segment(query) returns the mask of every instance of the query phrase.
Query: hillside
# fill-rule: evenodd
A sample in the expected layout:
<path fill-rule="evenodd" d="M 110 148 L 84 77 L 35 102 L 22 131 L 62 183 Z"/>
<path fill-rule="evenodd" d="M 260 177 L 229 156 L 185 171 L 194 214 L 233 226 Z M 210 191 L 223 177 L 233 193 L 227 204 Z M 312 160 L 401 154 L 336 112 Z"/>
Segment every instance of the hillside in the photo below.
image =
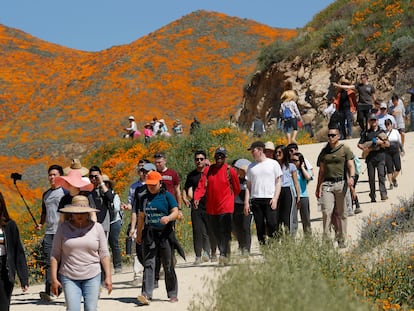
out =
<path fill-rule="evenodd" d="M 12 170 L 21 171 L 33 187 L 45 179 L 44 171 L 51 162 L 68 162 L 70 157 L 81 155 L 101 142 L 120 137 L 127 122 L 127 115 L 134 114 L 140 125 L 156 116 L 164 118 L 170 127 L 175 118 L 180 118 L 188 130 L 189 123 L 195 115 L 203 122 L 224 118 L 235 112 L 242 99 L 242 88 L 249 74 L 255 67 L 257 57 L 261 47 L 277 38 L 288 39 L 296 35 L 296 30 L 274 29 L 250 20 L 242 19 L 212 12 L 196 11 L 128 45 L 116 46 L 100 52 L 84 52 L 66 48 L 37 39 L 21 31 L 0 24 L 0 156 L 3 161 L 1 168 L 4 175 L 0 182 L 9 184 L 8 176 Z"/>
<path fill-rule="evenodd" d="M 354 83 L 358 82 L 360 73 L 368 74 L 370 83 L 376 88 L 376 98 L 381 101 L 388 101 L 394 92 L 408 104 L 410 96 L 405 92 L 414 86 L 414 23 L 413 0 L 390 1 L 386 0 L 337 0 L 319 13 L 303 28 L 298 31 L 298 35 L 289 41 L 276 40 L 261 50 L 258 65 L 259 71 L 255 72 L 245 89 L 239 123 L 247 127 L 257 113 L 263 118 L 277 117 L 281 93 L 287 89 L 293 89 L 298 93 L 300 109 L 306 108 L 312 119 L 316 130 L 321 129 L 325 123 L 321 112 L 332 99 L 335 93 L 332 82 L 338 82 L 342 75 Z"/>

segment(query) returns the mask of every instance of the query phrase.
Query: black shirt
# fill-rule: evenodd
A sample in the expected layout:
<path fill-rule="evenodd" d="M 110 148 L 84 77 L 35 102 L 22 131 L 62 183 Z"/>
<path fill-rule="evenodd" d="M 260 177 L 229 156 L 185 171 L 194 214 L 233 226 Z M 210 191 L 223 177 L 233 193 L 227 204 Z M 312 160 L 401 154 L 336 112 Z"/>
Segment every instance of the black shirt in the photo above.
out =
<path fill-rule="evenodd" d="M 186 191 L 190 188 L 192 188 L 194 193 L 199 183 L 200 179 L 202 175 L 202 172 L 197 171 L 197 169 L 195 169 L 188 174 L 185 182 L 184 189 Z M 206 208 L 206 200 L 205 196 L 201 198 L 199 204 L 199 208 L 204 209 Z M 193 200 L 190 201 L 193 203 Z"/>

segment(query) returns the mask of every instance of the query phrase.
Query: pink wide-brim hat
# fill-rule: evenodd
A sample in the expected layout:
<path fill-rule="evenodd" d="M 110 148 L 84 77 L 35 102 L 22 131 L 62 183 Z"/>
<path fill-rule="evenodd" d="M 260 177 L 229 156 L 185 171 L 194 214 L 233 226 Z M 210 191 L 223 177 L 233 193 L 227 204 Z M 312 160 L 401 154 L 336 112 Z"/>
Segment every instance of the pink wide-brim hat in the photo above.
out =
<path fill-rule="evenodd" d="M 60 186 L 66 189 L 69 189 L 70 185 L 80 189 L 82 191 L 92 191 L 94 187 L 95 186 L 91 183 L 83 179 L 80 171 L 75 169 L 75 170 L 71 169 L 73 170 L 69 171 L 67 176 L 57 176 L 55 179 L 55 184 L 56 186 Z"/>

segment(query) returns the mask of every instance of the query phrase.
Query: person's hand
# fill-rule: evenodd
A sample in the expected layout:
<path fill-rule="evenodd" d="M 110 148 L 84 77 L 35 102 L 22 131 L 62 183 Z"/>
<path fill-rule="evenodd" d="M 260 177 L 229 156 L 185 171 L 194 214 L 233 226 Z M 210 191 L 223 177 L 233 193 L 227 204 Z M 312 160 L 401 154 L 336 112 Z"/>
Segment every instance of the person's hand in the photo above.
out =
<path fill-rule="evenodd" d="M 107 289 L 108 293 L 108 295 L 110 295 L 112 291 L 112 279 L 111 274 L 110 274 L 106 276 L 105 281 L 105 288 Z"/>
<path fill-rule="evenodd" d="M 270 203 L 270 206 L 272 210 L 276 210 L 277 206 L 277 200 L 276 200 L 273 198 L 272 198 L 269 203 Z"/>
<path fill-rule="evenodd" d="M 199 200 L 194 200 L 194 209 L 197 209 L 199 205 Z"/>
<path fill-rule="evenodd" d="M 160 223 L 164 225 L 165 225 L 169 223 L 170 221 L 170 217 L 168 216 L 163 216 L 162 218 L 161 216 Z"/>
<path fill-rule="evenodd" d="M 133 207 L 129 205 L 131 204 L 127 204 L 122 202 L 121 205 L 121 209 L 124 210 L 131 210 L 132 208 Z"/>
<path fill-rule="evenodd" d="M 128 235 L 130 238 L 134 237 L 136 231 L 135 228 L 131 228 Z"/>
<path fill-rule="evenodd" d="M 181 209 L 180 211 L 179 209 L 178 217 L 177 215 L 177 220 L 182 221 L 184 220 L 184 216 Z"/>
<path fill-rule="evenodd" d="M 315 195 L 318 200 L 321 196 L 321 192 L 320 189 L 317 188 L 315 192 Z"/>
<path fill-rule="evenodd" d="M 53 295 L 58 296 L 59 292 L 59 290 L 62 286 L 60 282 L 57 279 L 56 281 L 52 281 L 51 284 L 51 290 L 52 294 L 55 294 Z"/>
<path fill-rule="evenodd" d="M 298 209 L 300 209 L 301 206 L 300 197 L 297 197 L 296 200 L 296 204 Z"/>
<path fill-rule="evenodd" d="M 138 233 L 137 231 L 136 239 L 136 243 L 140 245 L 142 244 L 142 233 Z"/>
<path fill-rule="evenodd" d="M 36 225 L 35 228 L 37 230 L 41 230 L 42 228 L 42 223 L 41 225 L 40 223 Z"/>
<path fill-rule="evenodd" d="M 188 198 L 184 198 L 182 199 L 186 207 L 191 207 L 191 203 L 190 200 L 186 199 Z"/>
<path fill-rule="evenodd" d="M 244 215 L 247 216 L 248 216 L 250 212 L 250 208 L 249 204 L 244 204 Z"/>

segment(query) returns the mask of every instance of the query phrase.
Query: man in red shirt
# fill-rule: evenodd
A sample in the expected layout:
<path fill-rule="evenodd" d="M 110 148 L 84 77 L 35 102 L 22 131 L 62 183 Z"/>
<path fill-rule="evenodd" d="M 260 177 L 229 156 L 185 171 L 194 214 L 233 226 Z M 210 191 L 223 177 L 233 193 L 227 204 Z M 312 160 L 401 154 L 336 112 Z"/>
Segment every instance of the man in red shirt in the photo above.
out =
<path fill-rule="evenodd" d="M 212 230 L 217 240 L 218 246 L 220 252 L 219 265 L 223 265 L 227 264 L 229 260 L 232 225 L 232 215 L 234 211 L 234 197 L 240 193 L 240 185 L 237 172 L 226 163 L 227 151 L 224 147 L 218 147 L 215 152 L 215 164 L 211 165 L 208 172 L 204 173 L 194 194 L 194 202 L 197 206 L 201 197 L 206 196 L 206 211 L 209 216 Z"/>

